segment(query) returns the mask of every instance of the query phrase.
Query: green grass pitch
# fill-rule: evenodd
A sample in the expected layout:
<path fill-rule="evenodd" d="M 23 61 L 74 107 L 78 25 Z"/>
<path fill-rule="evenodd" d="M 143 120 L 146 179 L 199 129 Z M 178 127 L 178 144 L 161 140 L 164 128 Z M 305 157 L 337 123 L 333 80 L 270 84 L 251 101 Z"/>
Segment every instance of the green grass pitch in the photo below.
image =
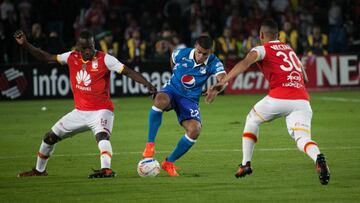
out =
<path fill-rule="evenodd" d="M 137 175 L 136 168 L 146 141 L 148 112 L 152 103 L 149 98 L 142 97 L 113 99 L 116 108 L 113 132 L 111 139 L 114 153 L 112 167 L 119 175 L 113 179 L 88 179 L 87 175 L 91 172 L 90 168 L 98 168 L 100 164 L 96 143 L 90 131 L 65 140 L 57 144 L 54 155 L 50 158 L 48 166 L 49 177 L 16 178 L 17 173 L 29 169 L 34 166 L 38 149 L 43 136 L 58 119 L 73 108 L 73 100 L 49 100 L 0 102 L 0 202 L 343 202 L 360 202 L 360 90 L 353 91 L 335 92 L 311 93 L 313 113 L 312 130 L 313 138 L 327 158 L 331 173 L 330 183 L 326 187 L 320 184 L 312 162 L 306 155 L 298 151 L 294 141 L 288 135 L 283 117 L 261 126 L 259 139 L 254 152 L 253 165 L 253 174 L 243 179 L 237 179 L 233 176 L 242 158 L 241 145 L 241 135 L 246 116 L 251 107 L 265 95 L 251 95 L 221 96 L 211 105 L 204 104 L 202 99 L 200 104 L 203 123 L 203 129 L 198 141 L 190 151 L 176 163 L 180 168 L 181 177 L 170 177 L 163 171 L 156 178 L 142 178 Z M 184 133 L 183 129 L 179 126 L 174 112 L 164 113 L 163 122 L 157 138 L 156 159 L 160 162 L 172 151 L 178 140 Z M 41 110 L 41 106 L 47 106 L 46 112 Z"/>

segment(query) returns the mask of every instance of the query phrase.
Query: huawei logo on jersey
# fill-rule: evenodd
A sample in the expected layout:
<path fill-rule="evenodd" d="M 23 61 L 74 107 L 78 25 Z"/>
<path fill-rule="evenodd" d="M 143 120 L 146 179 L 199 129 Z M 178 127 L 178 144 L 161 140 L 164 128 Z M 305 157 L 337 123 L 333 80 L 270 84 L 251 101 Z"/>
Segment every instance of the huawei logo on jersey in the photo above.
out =
<path fill-rule="evenodd" d="M 86 70 L 79 70 L 81 71 L 77 72 L 76 78 L 78 85 L 82 84 L 80 83 L 83 82 L 83 85 L 86 86 L 87 86 L 91 83 L 90 74 L 87 73 Z"/>

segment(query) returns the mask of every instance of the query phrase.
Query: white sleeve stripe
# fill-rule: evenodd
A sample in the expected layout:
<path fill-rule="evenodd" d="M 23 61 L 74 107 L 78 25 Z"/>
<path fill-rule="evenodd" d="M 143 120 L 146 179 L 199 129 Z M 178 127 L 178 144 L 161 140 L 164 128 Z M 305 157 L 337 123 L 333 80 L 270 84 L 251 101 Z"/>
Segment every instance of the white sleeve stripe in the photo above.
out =
<path fill-rule="evenodd" d="M 220 75 L 218 74 L 226 73 L 226 71 L 221 71 L 216 73 L 215 72 L 215 76 Z"/>
<path fill-rule="evenodd" d="M 121 74 L 125 68 L 123 63 L 122 65 L 121 63 L 121 67 L 119 71 L 116 72 L 120 74 Z"/>
<path fill-rule="evenodd" d="M 257 56 L 256 61 L 259 61 L 261 57 L 260 55 L 260 51 L 256 49 L 252 49 L 251 51 L 256 51 L 257 52 Z"/>
<path fill-rule="evenodd" d="M 123 67 L 124 65 L 114 57 L 108 54 L 106 54 L 104 58 L 104 62 L 105 64 L 108 69 L 108 70 L 113 71 L 120 73 L 123 71 L 124 67 Z"/>
<path fill-rule="evenodd" d="M 67 61 L 69 57 L 72 52 L 73 51 L 68 51 L 70 52 L 66 52 L 61 54 L 56 55 L 56 58 L 59 63 L 63 65 L 68 63 L 67 62 Z"/>
<path fill-rule="evenodd" d="M 172 61 L 175 65 L 176 63 L 175 62 L 175 58 L 173 53 L 172 55 L 171 59 L 172 57 Z"/>
<path fill-rule="evenodd" d="M 60 55 L 56 55 L 57 62 L 61 64 L 63 64 L 61 60 L 60 59 Z"/>
<path fill-rule="evenodd" d="M 253 48 L 249 51 L 256 51 L 258 55 L 256 61 L 263 60 L 265 58 L 266 52 L 264 46 L 258 46 Z"/>

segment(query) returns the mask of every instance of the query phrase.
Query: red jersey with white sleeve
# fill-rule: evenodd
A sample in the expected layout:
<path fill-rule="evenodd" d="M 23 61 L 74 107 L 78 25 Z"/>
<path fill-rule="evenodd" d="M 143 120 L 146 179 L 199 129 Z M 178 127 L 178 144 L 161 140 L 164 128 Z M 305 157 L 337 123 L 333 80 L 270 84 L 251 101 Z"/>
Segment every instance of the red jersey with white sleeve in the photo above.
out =
<path fill-rule="evenodd" d="M 112 101 L 110 99 L 110 76 L 111 70 L 121 74 L 125 66 L 114 57 L 103 52 L 97 51 L 93 59 L 88 61 L 83 60 L 80 52 L 76 51 L 70 51 L 56 56 L 59 63 L 68 65 L 69 69 L 70 80 L 74 98 L 75 106 L 76 109 L 86 111 L 93 111 L 103 109 L 107 109 L 113 112 L 114 108 Z"/>
<path fill-rule="evenodd" d="M 254 47 L 251 51 L 257 51 L 258 55 L 257 62 L 256 62 L 258 66 L 263 73 L 265 77 L 269 82 L 270 89 L 268 95 L 274 98 L 282 99 L 301 100 L 309 100 L 309 96 L 305 88 L 302 70 L 301 67 L 302 65 L 296 54 L 290 46 L 277 40 L 275 41 L 271 41 L 261 46 Z"/>

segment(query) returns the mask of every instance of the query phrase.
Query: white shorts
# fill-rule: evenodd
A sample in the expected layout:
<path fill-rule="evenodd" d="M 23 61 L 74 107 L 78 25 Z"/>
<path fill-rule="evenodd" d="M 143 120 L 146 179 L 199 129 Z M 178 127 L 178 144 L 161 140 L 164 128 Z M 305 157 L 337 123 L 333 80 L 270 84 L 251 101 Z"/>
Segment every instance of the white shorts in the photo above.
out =
<path fill-rule="evenodd" d="M 61 138 L 66 138 L 74 135 L 77 133 L 82 132 L 88 130 L 92 130 L 93 134 L 95 135 L 100 132 L 105 132 L 110 135 L 112 131 L 114 115 L 110 110 L 105 109 L 93 111 L 83 111 L 75 109 L 64 116 L 51 128 L 53 132 Z"/>
<path fill-rule="evenodd" d="M 297 140 L 298 136 L 293 132 L 299 131 L 302 132 L 297 135 L 303 135 L 305 133 L 311 136 L 311 128 L 312 110 L 309 101 L 305 100 L 291 100 L 279 99 L 273 98 L 269 96 L 266 96 L 256 104 L 252 110 L 260 118 L 262 122 L 270 121 L 279 117 L 284 116 L 286 120 L 286 123 L 289 133 L 293 139 Z"/>

